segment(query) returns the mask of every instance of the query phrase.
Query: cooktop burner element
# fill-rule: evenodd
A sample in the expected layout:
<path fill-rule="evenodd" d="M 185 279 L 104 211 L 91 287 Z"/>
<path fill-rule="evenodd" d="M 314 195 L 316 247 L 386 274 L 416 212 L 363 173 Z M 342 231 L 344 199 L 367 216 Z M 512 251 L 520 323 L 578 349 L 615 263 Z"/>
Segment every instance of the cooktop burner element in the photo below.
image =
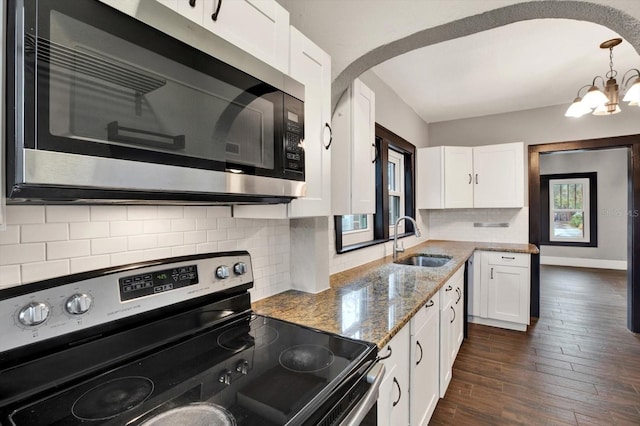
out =
<path fill-rule="evenodd" d="M 303 344 L 288 348 L 280 354 L 279 361 L 281 366 L 291 371 L 302 373 L 309 373 L 321 371 L 333 364 L 335 357 L 332 351 L 323 346 L 311 344 Z"/>
<path fill-rule="evenodd" d="M 246 349 L 254 345 L 256 349 L 268 346 L 276 341 L 279 335 L 278 331 L 272 327 L 266 325 L 258 326 L 254 326 L 251 330 L 249 325 L 243 325 L 228 330 L 224 332 L 218 337 L 217 341 L 220 346 L 225 349 L 234 351 Z"/>
<path fill-rule="evenodd" d="M 103 383 L 89 390 L 76 400 L 72 408 L 72 412 L 75 417 L 82 420 L 107 420 L 136 407 L 146 401 L 153 391 L 154 385 L 150 379 L 143 377 L 124 377 Z"/>
<path fill-rule="evenodd" d="M 181 425 L 204 426 L 236 426 L 235 418 L 225 409 L 218 405 L 207 403 L 195 403 L 184 406 L 175 408 L 162 413 L 144 422 L 141 426 L 172 426 Z"/>

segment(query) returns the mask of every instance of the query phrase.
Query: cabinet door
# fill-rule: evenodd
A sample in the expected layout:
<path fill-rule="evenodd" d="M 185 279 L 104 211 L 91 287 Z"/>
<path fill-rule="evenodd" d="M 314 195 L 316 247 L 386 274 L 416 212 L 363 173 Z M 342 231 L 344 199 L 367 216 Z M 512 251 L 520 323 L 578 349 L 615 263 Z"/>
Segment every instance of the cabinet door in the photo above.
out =
<path fill-rule="evenodd" d="M 296 29 L 291 27 L 290 76 L 305 85 L 305 137 L 304 141 L 305 149 L 305 169 L 306 191 L 305 197 L 294 200 L 289 204 L 289 217 L 329 216 L 331 212 L 331 151 L 325 148 L 325 138 L 328 134 L 329 128 L 331 107 L 330 103 L 331 91 L 331 59 L 329 55 L 312 42 Z"/>
<path fill-rule="evenodd" d="M 439 385 L 440 397 L 443 398 L 445 394 L 452 377 L 452 372 L 453 344 L 452 340 L 453 336 L 453 326 L 452 328 L 455 313 L 453 306 L 454 299 L 447 298 L 445 304 L 441 304 L 440 311 L 440 360 L 439 364 L 440 376 L 440 381 Z"/>
<path fill-rule="evenodd" d="M 487 317 L 493 319 L 525 324 L 529 324 L 529 277 L 528 268 L 493 265 L 487 265 L 488 285 L 487 284 L 488 298 Z"/>
<path fill-rule="evenodd" d="M 444 146 L 435 147 L 421 148 L 417 150 L 416 159 L 416 205 L 418 209 L 444 209 Z"/>
<path fill-rule="evenodd" d="M 331 189 L 332 205 L 332 213 L 336 215 L 359 214 L 375 214 L 375 161 L 376 157 L 375 142 L 375 94 L 364 84 L 360 80 L 356 79 L 339 102 L 332 119 L 334 130 L 334 140 L 331 147 L 332 155 L 332 185 Z"/>
<path fill-rule="evenodd" d="M 516 208 L 524 206 L 524 143 L 511 143 L 476 147 L 473 148 L 474 187 L 474 207 L 481 208 L 487 208 L 498 207 L 507 208 L 511 207 Z"/>
<path fill-rule="evenodd" d="M 196 0 L 195 2 L 191 2 L 188 0 L 177 0 L 175 3 L 176 5 L 174 9 L 179 13 L 197 24 L 202 25 L 203 21 L 204 5 L 203 0 Z M 171 6 L 173 6 L 174 2 L 169 2 L 162 0 L 161 3 Z"/>
<path fill-rule="evenodd" d="M 385 348 L 381 350 L 379 355 L 386 368 L 385 376 L 380 388 L 378 402 L 378 425 L 383 426 L 409 425 L 409 357 L 410 331 L 408 326 L 404 326 L 398 333 L 389 343 Z"/>
<path fill-rule="evenodd" d="M 452 340 L 455 351 L 454 352 L 454 362 L 464 337 L 464 281 L 457 283 L 455 288 L 456 290 L 455 299 L 453 304 L 455 315 L 453 326 L 453 338 Z"/>
<path fill-rule="evenodd" d="M 448 146 L 444 148 L 444 190 L 445 208 L 470 208 L 474 206 L 473 169 L 473 148 L 467 147 L 452 147 Z"/>
<path fill-rule="evenodd" d="M 418 313 L 412 320 L 412 335 L 410 401 L 410 425 L 427 425 L 434 411 L 439 398 L 439 325 L 439 307 L 435 296 L 421 311 L 426 313 L 419 324 L 414 322 L 418 317 Z M 418 329 L 413 332 L 414 326 Z"/>
<path fill-rule="evenodd" d="M 234 0 L 230 1 L 214 0 L 197 0 L 196 4 L 202 3 L 204 10 L 202 25 L 219 36 L 263 61 L 281 71 L 288 72 L 289 36 L 289 12 L 274 0 Z M 178 0 L 187 4 L 188 0 Z M 216 13 L 215 20 L 213 18 Z"/>

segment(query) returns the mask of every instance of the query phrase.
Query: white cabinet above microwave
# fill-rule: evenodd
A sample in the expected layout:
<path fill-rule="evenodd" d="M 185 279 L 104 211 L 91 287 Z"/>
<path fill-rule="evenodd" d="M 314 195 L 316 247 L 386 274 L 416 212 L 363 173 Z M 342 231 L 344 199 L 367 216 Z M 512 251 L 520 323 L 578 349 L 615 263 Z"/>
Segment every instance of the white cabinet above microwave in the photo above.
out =
<path fill-rule="evenodd" d="M 440 146 L 419 149 L 417 155 L 417 208 L 422 209 L 479 208 L 519 208 L 524 206 L 524 143 L 518 142 L 474 147 Z"/>

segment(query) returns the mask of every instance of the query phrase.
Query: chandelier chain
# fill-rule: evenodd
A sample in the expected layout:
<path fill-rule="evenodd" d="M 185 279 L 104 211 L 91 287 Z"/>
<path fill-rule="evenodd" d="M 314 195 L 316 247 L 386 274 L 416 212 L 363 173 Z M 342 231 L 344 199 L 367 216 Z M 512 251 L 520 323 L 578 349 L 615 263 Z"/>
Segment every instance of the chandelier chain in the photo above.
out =
<path fill-rule="evenodd" d="M 607 72 L 606 77 L 610 79 L 613 78 L 615 78 L 617 75 L 617 70 L 616 72 L 613 68 L 613 46 L 609 48 L 610 52 L 609 56 L 610 58 L 609 67 L 610 65 L 610 70 L 611 71 Z"/>

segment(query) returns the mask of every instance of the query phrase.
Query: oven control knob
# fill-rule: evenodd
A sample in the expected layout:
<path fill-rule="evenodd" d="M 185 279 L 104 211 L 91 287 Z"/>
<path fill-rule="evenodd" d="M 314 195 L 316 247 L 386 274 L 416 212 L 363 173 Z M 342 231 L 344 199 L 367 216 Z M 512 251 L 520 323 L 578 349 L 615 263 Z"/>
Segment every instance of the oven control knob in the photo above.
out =
<path fill-rule="evenodd" d="M 232 380 L 232 375 L 233 373 L 229 370 L 224 369 L 220 374 L 219 378 L 219 382 L 227 386 L 231 384 Z"/>
<path fill-rule="evenodd" d="M 244 375 L 248 374 L 249 366 L 249 364 L 247 360 L 241 359 L 236 365 L 236 371 Z"/>
<path fill-rule="evenodd" d="M 225 279 L 229 277 L 229 270 L 228 266 L 223 265 L 217 267 L 215 273 L 216 277 L 220 279 Z"/>
<path fill-rule="evenodd" d="M 32 302 L 21 309 L 18 315 L 18 319 L 21 324 L 27 326 L 35 326 L 40 324 L 46 321 L 49 316 L 50 312 L 50 307 L 48 304 L 40 302 Z"/>
<path fill-rule="evenodd" d="M 87 312 L 91 308 L 93 300 L 91 296 L 87 294 L 82 294 L 78 293 L 73 295 L 66 301 L 65 308 L 68 313 L 74 315 L 81 315 Z"/>
<path fill-rule="evenodd" d="M 247 268 L 246 263 L 242 262 L 239 262 L 235 264 L 233 268 L 235 274 L 238 275 L 242 275 L 246 273 L 247 272 Z"/>

